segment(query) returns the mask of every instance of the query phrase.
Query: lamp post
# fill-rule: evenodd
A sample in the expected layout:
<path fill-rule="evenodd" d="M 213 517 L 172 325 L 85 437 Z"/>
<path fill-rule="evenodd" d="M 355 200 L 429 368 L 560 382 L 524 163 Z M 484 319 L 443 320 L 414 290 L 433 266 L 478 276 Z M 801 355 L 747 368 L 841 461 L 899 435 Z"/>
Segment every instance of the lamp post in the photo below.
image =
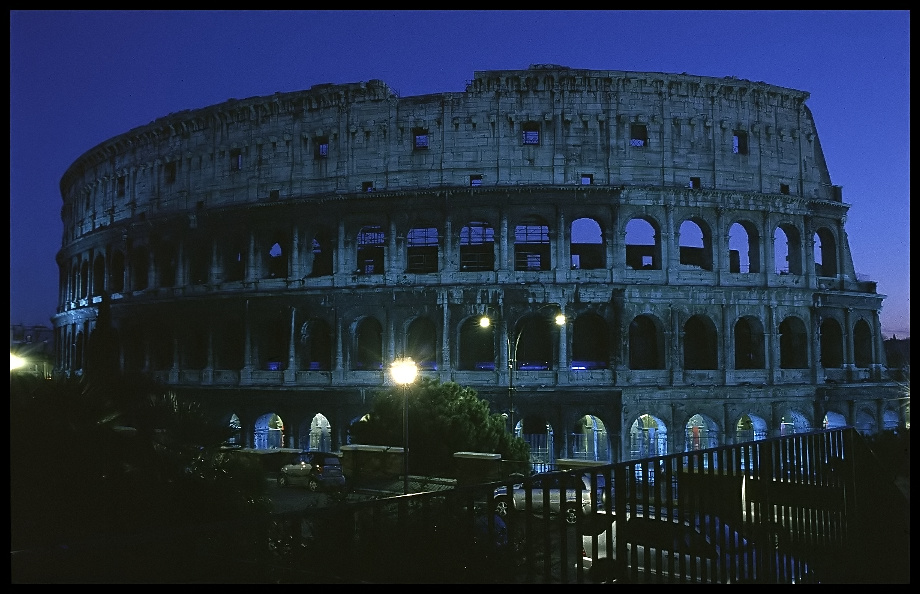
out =
<path fill-rule="evenodd" d="M 509 370 L 508 377 L 509 417 L 510 425 L 510 429 L 513 436 L 515 431 L 514 416 L 514 391 L 515 391 L 513 378 L 517 363 L 517 355 L 518 349 L 526 324 L 522 324 L 514 334 L 513 342 L 511 334 L 506 333 L 505 340 L 508 353 L 508 366 Z M 564 326 L 566 322 L 566 317 L 557 307 L 554 321 L 558 327 Z M 480 318 L 480 326 L 484 328 L 489 327 L 491 323 L 490 319 L 486 314 Z M 543 310 L 551 307 L 556 308 L 556 306 L 548 304 L 540 307 L 533 313 L 538 313 Z"/>
<path fill-rule="evenodd" d="M 403 443 L 404 481 L 404 494 L 409 494 L 409 476 L 408 421 L 408 385 L 415 381 L 418 370 L 416 363 L 410 358 L 403 358 L 401 359 L 396 359 L 391 365 L 390 371 L 394 381 L 403 387 Z"/>

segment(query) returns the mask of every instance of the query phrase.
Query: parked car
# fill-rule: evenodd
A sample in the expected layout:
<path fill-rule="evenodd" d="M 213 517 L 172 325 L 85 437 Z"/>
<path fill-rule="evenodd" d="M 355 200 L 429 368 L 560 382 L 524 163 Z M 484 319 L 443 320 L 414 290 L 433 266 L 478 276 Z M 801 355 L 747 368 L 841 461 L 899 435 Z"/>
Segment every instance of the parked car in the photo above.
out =
<path fill-rule="evenodd" d="M 280 486 L 302 486 L 313 492 L 324 491 L 344 494 L 346 490 L 346 480 L 340 458 L 335 453 L 318 451 L 304 451 L 299 456 L 299 460 L 293 463 L 282 466 L 277 479 Z"/>
<path fill-rule="evenodd" d="M 542 514 L 548 505 L 550 514 L 564 514 L 566 523 L 575 524 L 580 516 L 592 510 L 592 496 L 590 479 L 587 475 L 579 476 L 561 472 L 537 473 L 520 483 L 513 485 L 510 494 L 506 485 L 494 489 L 493 496 L 496 513 L 502 518 L 513 512 L 526 511 L 530 497 L 530 508 L 534 514 Z"/>

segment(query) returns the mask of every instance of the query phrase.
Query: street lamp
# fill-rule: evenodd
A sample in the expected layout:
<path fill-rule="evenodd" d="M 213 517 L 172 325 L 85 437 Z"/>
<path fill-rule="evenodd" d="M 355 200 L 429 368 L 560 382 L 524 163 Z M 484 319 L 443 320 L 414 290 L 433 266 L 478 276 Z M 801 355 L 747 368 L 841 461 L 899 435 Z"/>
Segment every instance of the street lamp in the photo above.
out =
<path fill-rule="evenodd" d="M 505 340 L 508 353 L 508 366 L 509 370 L 508 379 L 509 417 L 511 433 L 515 434 L 514 413 L 514 409 L 513 402 L 515 389 L 513 380 L 514 374 L 517 364 L 517 354 L 521 337 L 527 324 L 523 323 L 513 334 L 513 341 L 510 333 L 506 333 Z M 537 309 L 534 313 L 535 314 L 547 308 L 556 308 L 556 313 L 554 317 L 554 321 L 556 325 L 561 327 L 565 325 L 566 321 L 565 315 L 554 305 L 546 304 Z M 483 315 L 479 322 L 481 327 L 486 328 L 490 326 L 491 320 L 487 315 Z"/>
<path fill-rule="evenodd" d="M 414 382 L 418 372 L 418 368 L 415 362 L 410 358 L 397 359 L 391 364 L 390 371 L 394 381 L 402 386 L 404 399 L 403 404 L 403 437 L 404 479 L 404 494 L 409 494 L 408 426 L 408 385 Z"/>

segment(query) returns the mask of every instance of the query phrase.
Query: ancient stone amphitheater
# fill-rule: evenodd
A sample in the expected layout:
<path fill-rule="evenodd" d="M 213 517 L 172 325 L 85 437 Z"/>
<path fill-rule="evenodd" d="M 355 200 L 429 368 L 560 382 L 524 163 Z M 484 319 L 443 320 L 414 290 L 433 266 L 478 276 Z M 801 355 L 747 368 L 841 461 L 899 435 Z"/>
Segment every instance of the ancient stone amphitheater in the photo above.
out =
<path fill-rule="evenodd" d="M 534 467 L 562 458 L 614 461 L 843 425 L 870 433 L 904 424 L 884 360 L 879 314 L 884 296 L 855 272 L 844 226 L 848 206 L 829 175 L 806 92 L 738 79 L 534 65 L 527 69 L 477 72 L 463 91 L 402 98 L 383 81 L 314 85 L 310 90 L 237 100 L 166 116 L 101 143 L 77 159 L 61 178 L 64 232 L 60 253 L 60 307 L 54 319 L 60 372 L 80 374 L 101 304 L 109 304 L 124 371 L 146 371 L 239 428 L 239 444 L 257 448 L 337 449 L 348 442 L 348 425 L 368 412 L 375 391 L 393 384 L 388 365 L 399 357 L 413 357 L 424 376 L 471 386 L 532 445 Z"/>

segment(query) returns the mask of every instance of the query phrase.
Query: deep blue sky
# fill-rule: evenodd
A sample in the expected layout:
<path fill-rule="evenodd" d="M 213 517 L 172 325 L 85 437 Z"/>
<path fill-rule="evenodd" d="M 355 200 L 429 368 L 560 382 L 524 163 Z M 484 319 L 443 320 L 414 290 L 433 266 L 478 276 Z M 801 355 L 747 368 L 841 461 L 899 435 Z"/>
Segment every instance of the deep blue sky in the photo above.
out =
<path fill-rule="evenodd" d="M 858 277 L 878 281 L 878 292 L 886 295 L 881 316 L 883 335 L 909 336 L 909 68 L 910 11 L 153 11 L 10 11 L 11 323 L 48 324 L 57 306 L 58 274 L 55 258 L 62 239 L 60 178 L 73 161 L 102 141 L 163 116 L 224 101 L 306 89 L 318 83 L 342 83 L 381 79 L 404 96 L 463 90 L 475 70 L 524 69 L 535 63 L 553 63 L 577 68 L 664 72 L 747 79 L 807 91 L 833 183 L 843 186 L 843 200 L 850 205 L 846 228 Z"/>

